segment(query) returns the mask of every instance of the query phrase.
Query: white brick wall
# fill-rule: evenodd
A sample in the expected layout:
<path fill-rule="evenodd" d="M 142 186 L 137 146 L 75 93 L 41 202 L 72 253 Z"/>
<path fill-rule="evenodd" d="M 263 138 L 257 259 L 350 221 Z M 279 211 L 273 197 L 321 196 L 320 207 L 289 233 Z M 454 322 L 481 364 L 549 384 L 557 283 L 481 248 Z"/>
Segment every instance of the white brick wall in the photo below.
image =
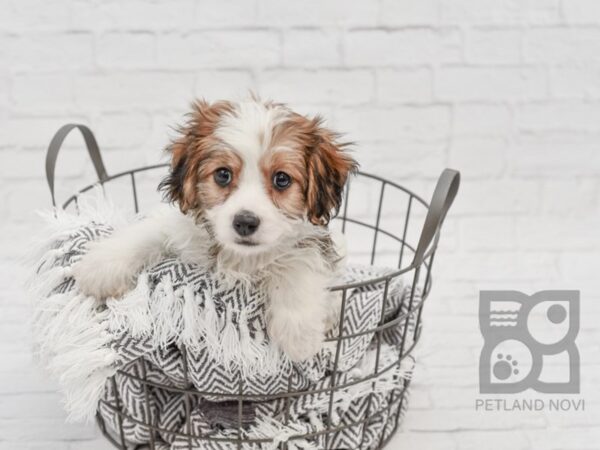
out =
<path fill-rule="evenodd" d="M 415 449 L 597 449 L 600 436 L 600 359 L 600 298 L 597 273 L 600 248 L 600 5 L 597 0 L 224 0 L 106 0 L 0 0 L 0 218 L 0 316 L 0 450 L 92 450 L 109 448 L 92 426 L 66 425 L 53 385 L 34 367 L 29 354 L 26 321 L 29 312 L 19 286 L 24 274 L 17 264 L 25 241 L 37 227 L 32 211 L 50 204 L 43 174 L 44 149 L 56 128 L 65 121 L 88 122 L 96 132 L 110 173 L 158 161 L 170 130 L 195 95 L 215 99 L 245 94 L 249 88 L 289 103 L 302 112 L 320 112 L 357 144 L 357 155 L 365 169 L 389 177 L 428 196 L 441 169 L 447 165 L 462 170 L 463 186 L 448 220 L 437 261 L 434 291 L 425 313 L 427 320 L 411 406 L 403 431 L 390 448 Z M 478 290 L 495 288 L 526 290 L 574 288 L 582 290 L 582 395 L 587 401 L 585 413 L 476 413 L 478 351 L 481 345 L 477 319 Z M 59 159 L 58 182 L 62 195 L 93 178 L 93 172 L 75 137 Z"/>

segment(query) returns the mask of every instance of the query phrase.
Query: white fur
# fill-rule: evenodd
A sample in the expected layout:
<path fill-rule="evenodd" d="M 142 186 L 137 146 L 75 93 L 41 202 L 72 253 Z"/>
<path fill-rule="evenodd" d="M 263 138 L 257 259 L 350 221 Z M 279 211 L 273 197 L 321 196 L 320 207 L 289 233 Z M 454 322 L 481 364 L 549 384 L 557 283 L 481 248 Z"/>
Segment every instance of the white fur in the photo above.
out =
<path fill-rule="evenodd" d="M 216 270 L 237 279 L 261 283 L 269 298 L 267 311 L 268 331 L 271 338 L 293 361 L 302 361 L 316 353 L 321 346 L 327 327 L 334 323 L 340 301 L 333 301 L 327 287 L 333 275 L 331 266 L 325 262 L 321 250 L 315 246 L 296 246 L 299 241 L 308 237 L 317 238 L 329 232 L 324 228 L 313 225 L 305 219 L 294 219 L 287 216 L 272 203 L 263 184 L 259 163 L 260 157 L 269 146 L 273 126 L 285 118 L 290 111 L 282 107 L 267 107 L 256 100 L 238 104 L 233 114 L 224 116 L 215 134 L 243 158 L 243 169 L 238 182 L 238 188 L 221 204 L 205 211 L 221 249 L 215 261 Z M 156 262 L 166 253 L 174 254 L 186 261 L 208 265 L 210 261 L 209 250 L 214 242 L 203 226 L 171 207 L 163 207 L 134 225 L 118 230 L 108 239 L 91 244 L 89 251 L 74 268 L 74 275 L 83 293 L 98 297 L 119 297 L 134 287 L 136 277 L 144 267 Z M 252 236 L 253 246 L 242 245 L 232 225 L 233 217 L 242 210 L 249 210 L 260 218 L 260 226 Z"/>
<path fill-rule="evenodd" d="M 248 101 L 237 104 L 233 114 L 226 114 L 222 119 L 215 133 L 223 142 L 240 155 L 243 161 L 243 169 L 239 181 L 238 189 L 222 204 L 207 211 L 207 215 L 213 224 L 217 239 L 223 246 L 242 254 L 262 252 L 275 245 L 288 234 L 293 233 L 294 225 L 299 221 L 291 219 L 282 213 L 270 200 L 264 185 L 259 165 L 260 158 L 270 145 L 273 127 L 288 116 L 289 112 L 285 107 L 268 107 L 258 101 Z M 248 210 L 260 217 L 261 223 L 256 233 L 252 235 L 252 240 L 259 245 L 252 247 L 240 245 L 235 242 L 239 239 L 231 225 L 234 215 L 243 210 Z"/>

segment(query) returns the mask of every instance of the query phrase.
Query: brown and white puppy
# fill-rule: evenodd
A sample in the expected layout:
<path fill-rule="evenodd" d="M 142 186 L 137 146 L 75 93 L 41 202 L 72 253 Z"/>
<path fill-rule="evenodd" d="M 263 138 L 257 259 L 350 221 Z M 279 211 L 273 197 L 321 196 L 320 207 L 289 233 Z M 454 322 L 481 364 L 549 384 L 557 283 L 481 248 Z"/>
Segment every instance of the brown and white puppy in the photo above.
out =
<path fill-rule="evenodd" d="M 294 361 L 305 360 L 319 350 L 334 309 L 340 304 L 331 300 L 327 287 L 340 260 L 340 253 L 332 241 L 327 225 L 340 206 L 343 188 L 349 174 L 358 166 L 337 140 L 337 135 L 322 126 L 320 118 L 307 118 L 280 104 L 253 99 L 238 103 L 222 101 L 211 104 L 201 100 L 195 103 L 186 124 L 180 129 L 180 135 L 169 148 L 172 158 L 170 174 L 162 181 L 161 188 L 169 201 L 178 204 L 179 210 L 166 206 L 135 224 L 117 231 L 109 238 L 92 244 L 89 251 L 75 267 L 75 277 L 83 293 L 101 298 L 119 296 L 131 289 L 139 272 L 166 254 L 174 254 L 185 261 L 197 264 L 234 279 L 244 279 L 260 283 L 267 293 L 267 321 L 270 338 Z"/>

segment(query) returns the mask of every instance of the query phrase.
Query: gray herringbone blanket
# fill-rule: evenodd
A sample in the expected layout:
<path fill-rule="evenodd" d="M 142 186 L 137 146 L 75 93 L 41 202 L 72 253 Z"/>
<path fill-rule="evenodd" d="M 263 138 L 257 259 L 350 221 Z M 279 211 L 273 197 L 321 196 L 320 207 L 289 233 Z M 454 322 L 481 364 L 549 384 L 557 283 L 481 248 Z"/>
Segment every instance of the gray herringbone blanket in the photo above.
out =
<path fill-rule="evenodd" d="M 31 284 L 34 297 L 34 335 L 37 351 L 43 363 L 59 379 L 65 398 L 66 408 L 73 420 L 89 418 L 97 412 L 110 430 L 116 432 L 122 427 L 127 443 L 144 444 L 154 440 L 157 448 L 182 449 L 221 449 L 238 447 L 225 441 L 192 438 L 188 435 L 214 438 L 237 438 L 238 401 L 228 395 L 241 393 L 254 396 L 252 402 L 244 402 L 242 435 L 244 439 L 262 439 L 262 444 L 244 444 L 244 448 L 276 448 L 279 442 L 288 441 L 289 448 L 323 448 L 325 436 L 318 433 L 328 426 L 340 429 L 327 439 L 332 449 L 373 448 L 393 431 L 399 409 L 405 408 L 406 401 L 400 401 L 403 383 L 408 380 L 412 369 L 411 361 L 405 360 L 401 367 L 395 363 L 404 329 L 403 321 L 383 331 L 379 353 L 373 333 L 366 331 L 376 327 L 382 316 L 388 322 L 405 310 L 406 289 L 396 277 L 390 285 L 387 304 L 382 306 L 382 283 L 353 290 L 348 297 L 342 330 L 344 335 L 359 334 L 341 342 L 336 366 L 336 346 L 327 343 L 317 355 L 304 363 L 293 363 L 271 345 L 266 332 L 263 294 L 253 286 L 240 282 L 227 282 L 192 265 L 168 258 L 140 274 L 136 289 L 120 300 L 108 300 L 105 305 L 78 293 L 69 268 L 84 254 L 87 241 L 104 237 L 112 233 L 112 217 L 97 211 L 75 217 L 61 213 L 49 219 L 51 228 L 38 248 L 36 268 Z M 339 281 L 354 282 L 384 274 L 386 270 L 369 267 L 348 266 Z M 323 391 L 333 383 L 340 387 L 335 393 L 331 410 L 329 392 Z M 283 398 L 276 394 L 307 390 L 313 393 Z M 197 393 L 187 398 L 181 389 L 195 389 Z M 328 337 L 335 337 L 339 331 L 337 327 Z M 311 432 L 312 438 L 296 437 Z M 149 422 L 157 428 L 153 431 L 147 426 Z"/>

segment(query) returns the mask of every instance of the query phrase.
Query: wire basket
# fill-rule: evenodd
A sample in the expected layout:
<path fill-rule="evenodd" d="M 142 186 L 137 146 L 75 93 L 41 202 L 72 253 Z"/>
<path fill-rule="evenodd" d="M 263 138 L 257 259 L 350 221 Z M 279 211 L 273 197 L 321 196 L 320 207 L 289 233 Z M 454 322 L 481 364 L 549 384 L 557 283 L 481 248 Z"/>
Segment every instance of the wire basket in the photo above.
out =
<path fill-rule="evenodd" d="M 150 391 L 176 392 L 184 397 L 186 414 L 184 432 L 168 432 L 186 439 L 188 444 L 184 448 L 276 448 L 283 449 L 304 447 L 292 445 L 295 441 L 312 443 L 313 448 L 334 449 L 343 448 L 334 443 L 337 434 L 346 430 L 359 430 L 362 434 L 360 444 L 352 449 L 371 450 L 383 448 L 393 436 L 406 409 L 409 378 L 398 379 L 397 389 L 391 390 L 383 407 L 375 403 L 369 393 L 359 418 L 341 423 L 332 423 L 332 410 L 336 393 L 348 386 L 338 382 L 338 361 L 342 342 L 347 339 L 356 338 L 357 334 L 344 334 L 343 326 L 347 299 L 351 290 L 379 285 L 382 289 L 378 293 L 382 314 L 377 326 L 361 334 L 372 333 L 375 352 L 375 362 L 371 371 L 358 381 L 373 380 L 407 361 L 420 337 L 423 305 L 431 290 L 432 280 L 431 272 L 443 222 L 458 190 L 461 177 L 457 171 L 445 169 L 439 178 L 430 204 L 411 191 L 393 182 L 371 174 L 360 173 L 346 186 L 343 206 L 332 224 L 347 235 L 350 259 L 361 259 L 367 264 L 395 268 L 384 275 L 354 283 L 335 286 L 330 290 L 341 292 L 342 303 L 338 336 L 327 340 L 336 348 L 330 386 L 319 388 L 318 393 L 328 395 L 328 413 L 324 415 L 324 428 L 311 433 L 288 436 L 282 441 L 274 438 L 250 439 L 245 436 L 243 416 L 246 405 L 265 400 L 283 400 L 287 406 L 286 421 L 289 414 L 289 400 L 312 394 L 317 390 L 294 391 L 290 388 L 286 393 L 260 397 L 244 394 L 242 375 L 238 378 L 239 390 L 228 394 L 210 393 L 211 397 L 233 405 L 237 410 L 236 437 L 217 438 L 193 433 L 190 424 L 190 411 L 207 393 L 190 387 L 182 389 L 148 380 L 144 369 L 136 380 L 142 383 L 146 401 L 145 407 L 150 411 L 148 396 Z M 85 125 L 69 124 L 60 128 L 51 141 L 46 158 L 46 173 L 53 205 L 56 206 L 54 178 L 57 156 L 65 138 L 75 128 L 82 134 L 98 180 L 79 190 L 63 203 L 62 208 L 78 210 L 78 198 L 99 184 L 107 188 L 121 180 L 121 188 L 125 184 L 126 191 L 120 190 L 119 199 L 126 198 L 134 213 L 142 212 L 144 202 L 139 184 L 147 181 L 147 174 L 164 175 L 166 164 L 146 166 L 108 176 L 94 134 Z M 102 400 L 105 406 L 116 414 L 117 426 L 113 428 L 98 413 L 97 421 L 102 433 L 117 449 L 163 449 L 157 437 L 162 431 L 150 413 L 142 422 L 121 409 L 120 399 L 117 394 L 113 402 Z M 383 312 L 388 301 L 388 286 L 401 276 L 407 288 L 397 315 L 391 320 L 384 317 Z M 122 426 L 125 421 L 134 421 L 147 428 L 150 437 L 147 444 L 129 445 Z M 379 362 L 384 335 L 393 329 L 401 334 L 394 348 L 398 358 L 384 367 Z M 384 421 L 376 436 L 365 443 L 366 430 L 376 420 Z M 133 376 L 121 370 L 117 374 L 128 378 Z M 109 383 L 116 384 L 114 375 Z M 185 380 L 189 379 L 185 366 Z"/>

